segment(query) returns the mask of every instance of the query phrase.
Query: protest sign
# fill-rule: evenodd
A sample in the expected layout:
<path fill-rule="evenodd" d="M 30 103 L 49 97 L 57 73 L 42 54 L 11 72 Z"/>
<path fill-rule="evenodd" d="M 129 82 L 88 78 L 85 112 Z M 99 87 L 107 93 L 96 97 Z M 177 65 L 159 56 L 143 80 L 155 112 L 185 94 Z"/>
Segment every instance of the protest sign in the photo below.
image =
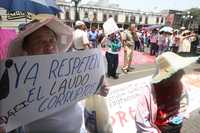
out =
<path fill-rule="evenodd" d="M 152 77 L 146 77 L 144 78 L 138 79 L 115 86 L 111 87 L 111 89 L 108 96 L 107 97 L 107 103 L 109 110 L 110 116 L 110 120 L 112 124 L 113 128 L 113 133 L 134 133 L 136 132 L 135 123 L 135 119 L 134 119 L 137 106 L 138 97 L 142 94 L 144 90 L 149 84 L 150 78 Z"/>
<path fill-rule="evenodd" d="M 27 124 L 36 120 L 47 116 L 64 109 L 68 107 L 68 105 L 72 104 L 80 100 L 85 98 L 87 96 L 96 94 L 102 83 L 104 79 L 104 66 L 102 56 L 100 50 L 96 49 L 92 49 L 94 50 L 89 50 L 72 52 L 55 55 L 45 55 L 33 56 L 17 57 L 8 59 L 4 61 L 0 62 L 0 76 L 1 94 L 0 98 L 1 105 L 0 122 L 6 124 L 6 130 L 9 131 L 23 125 Z"/>
<path fill-rule="evenodd" d="M 116 23 L 112 17 L 108 19 L 103 25 L 103 27 L 105 35 L 110 35 L 111 34 L 119 31 L 119 29 Z"/>
<path fill-rule="evenodd" d="M 128 82 L 118 85 L 111 87 L 109 94 L 107 97 L 107 103 L 109 110 L 110 120 L 112 124 L 113 129 L 113 133 L 136 133 L 135 120 L 135 113 L 137 109 L 137 104 L 139 96 L 141 96 L 150 84 L 151 78 L 151 76 L 147 77 L 146 77 Z M 200 107 L 200 87 L 199 89 L 200 81 L 200 74 L 196 73 L 191 73 L 193 74 L 188 74 L 183 77 L 183 81 L 186 86 L 188 94 L 189 94 L 189 104 L 188 113 L 189 113 Z"/>

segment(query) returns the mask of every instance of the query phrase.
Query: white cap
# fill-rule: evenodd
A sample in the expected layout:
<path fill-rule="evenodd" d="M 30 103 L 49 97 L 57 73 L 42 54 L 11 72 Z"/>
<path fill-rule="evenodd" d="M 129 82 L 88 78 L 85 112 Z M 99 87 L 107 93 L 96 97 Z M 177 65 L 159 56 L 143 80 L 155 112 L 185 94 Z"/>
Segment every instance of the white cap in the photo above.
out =
<path fill-rule="evenodd" d="M 82 21 L 76 21 L 75 26 L 79 26 L 84 25 L 86 24 Z"/>

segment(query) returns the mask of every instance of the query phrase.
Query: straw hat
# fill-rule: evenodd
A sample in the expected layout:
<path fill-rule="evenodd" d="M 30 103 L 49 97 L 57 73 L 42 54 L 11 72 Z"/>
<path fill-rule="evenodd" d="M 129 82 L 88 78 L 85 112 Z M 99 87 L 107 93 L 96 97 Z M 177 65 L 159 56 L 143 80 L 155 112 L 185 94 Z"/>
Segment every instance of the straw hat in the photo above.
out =
<path fill-rule="evenodd" d="M 52 30 L 54 31 L 57 36 L 57 37 L 59 52 L 64 52 L 68 50 L 72 43 L 73 39 L 73 29 L 68 26 L 63 24 L 60 22 L 54 17 L 51 17 L 44 20 L 32 22 L 26 25 L 24 30 L 18 34 L 18 35 L 15 40 L 14 40 L 10 46 L 8 51 L 8 55 L 9 57 L 20 56 L 24 55 L 24 51 L 22 48 L 23 41 L 25 37 L 29 35 L 43 26 L 47 26 L 48 27 Z"/>
<path fill-rule="evenodd" d="M 183 69 L 184 68 L 194 62 L 199 58 L 197 57 L 182 57 L 172 52 L 166 52 L 160 55 L 156 58 L 156 71 L 152 78 L 152 83 L 158 83 L 165 79 L 169 78 L 170 77 L 179 70 Z"/>
<path fill-rule="evenodd" d="M 184 30 L 181 34 L 182 35 L 188 34 L 192 32 L 188 30 Z"/>

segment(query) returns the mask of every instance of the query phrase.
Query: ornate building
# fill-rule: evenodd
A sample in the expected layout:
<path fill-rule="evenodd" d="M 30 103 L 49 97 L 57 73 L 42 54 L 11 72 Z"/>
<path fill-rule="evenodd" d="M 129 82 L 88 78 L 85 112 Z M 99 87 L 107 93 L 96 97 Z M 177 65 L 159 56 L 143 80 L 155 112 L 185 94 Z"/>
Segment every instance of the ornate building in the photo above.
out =
<path fill-rule="evenodd" d="M 78 7 L 79 16 L 80 20 L 82 20 L 91 24 L 95 24 L 99 26 L 101 26 L 109 17 L 113 17 L 114 19 L 120 27 L 123 27 L 131 23 L 135 23 L 139 25 L 148 25 L 157 24 L 164 25 L 166 20 L 166 15 L 160 14 L 162 13 L 144 12 L 140 11 L 123 9 L 119 8 L 119 5 L 110 3 L 109 2 L 108 0 L 100 0 L 96 2 L 90 1 L 86 4 L 80 4 Z M 57 0 L 57 5 L 61 8 L 63 12 L 59 14 L 59 18 L 64 22 L 72 26 L 75 20 L 75 7 L 72 3 L 68 2 L 66 2 L 63 0 Z"/>
<path fill-rule="evenodd" d="M 147 25 L 158 24 L 163 25 L 166 23 L 166 19 L 167 15 L 166 14 L 150 12 L 144 12 L 136 10 L 120 9 L 118 4 L 109 3 L 109 0 L 99 0 L 96 2 L 90 1 L 86 4 L 79 4 L 77 9 L 78 11 L 80 20 L 82 20 L 89 23 L 90 25 L 94 24 L 98 26 L 102 26 L 102 25 L 109 17 L 113 17 L 119 26 L 120 27 L 124 27 L 130 24 L 131 23 L 135 23 L 139 25 Z M 75 21 L 75 7 L 73 3 L 71 2 L 67 2 L 64 0 L 57 0 L 57 4 L 62 10 L 62 12 L 56 15 L 61 19 L 61 21 L 71 26 L 73 26 Z M 8 20 L 7 18 L 8 16 L 3 8 L 0 8 L 0 25 L 1 27 L 12 28 L 17 28 L 17 27 L 20 23 L 24 23 L 27 21 L 31 21 L 28 19 L 23 19 L 25 18 L 20 19 Z"/>

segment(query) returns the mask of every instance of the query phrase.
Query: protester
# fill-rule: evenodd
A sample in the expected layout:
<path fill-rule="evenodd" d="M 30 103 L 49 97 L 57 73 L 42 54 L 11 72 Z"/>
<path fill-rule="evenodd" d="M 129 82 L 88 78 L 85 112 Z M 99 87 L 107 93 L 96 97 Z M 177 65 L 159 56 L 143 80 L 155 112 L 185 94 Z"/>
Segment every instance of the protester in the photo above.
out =
<path fill-rule="evenodd" d="M 94 26 L 92 26 L 91 31 L 88 32 L 89 40 L 91 44 L 91 45 L 93 48 L 97 48 L 98 42 L 98 32 L 96 31 L 96 27 Z"/>
<path fill-rule="evenodd" d="M 170 46 L 169 47 L 170 41 L 171 41 L 169 36 L 170 36 L 171 33 L 165 32 L 160 32 L 160 34 L 158 38 L 158 39 L 159 53 L 158 51 L 159 55 L 163 53 L 164 52 L 168 51 Z"/>
<path fill-rule="evenodd" d="M 118 62 L 119 58 L 119 55 L 118 55 L 121 48 L 121 42 L 119 38 L 117 38 L 116 33 L 112 33 L 106 37 L 102 43 L 106 48 L 106 52 L 107 66 L 107 77 L 113 77 L 114 79 L 118 79 L 118 77 L 117 73 L 116 73 L 119 61 Z"/>
<path fill-rule="evenodd" d="M 138 30 L 135 35 L 135 37 L 134 42 L 135 40 L 134 50 L 139 51 L 140 49 L 140 42 L 139 38 L 140 34 Z"/>
<path fill-rule="evenodd" d="M 158 54 L 158 50 L 159 44 L 158 45 L 159 41 L 158 31 L 155 29 L 154 29 L 151 34 L 150 37 L 150 55 L 157 55 Z"/>
<path fill-rule="evenodd" d="M 138 34 L 139 42 L 140 42 L 140 46 L 139 49 L 140 47 L 140 52 L 144 52 L 144 32 L 142 31 L 141 30 Z"/>
<path fill-rule="evenodd" d="M 86 26 L 85 27 L 85 23 L 82 21 L 76 21 L 75 26 L 76 30 L 74 32 L 74 37 L 73 41 L 74 39 L 74 44 L 73 48 L 76 50 L 82 50 L 90 48 L 92 48 L 92 47 L 89 42 L 87 33 L 88 32 L 84 31 Z"/>
<path fill-rule="evenodd" d="M 69 27 L 61 23 L 54 18 L 48 18 L 48 19 L 41 21 L 35 21 L 26 26 L 24 31 L 21 32 L 11 46 L 9 50 L 9 56 L 11 57 L 18 56 L 31 55 L 54 54 L 62 53 L 63 52 L 68 51 L 72 42 L 73 38 L 73 30 Z M 79 104 L 78 103 L 74 103 L 59 112 L 53 113 L 53 114 L 49 116 L 35 121 L 29 124 L 24 126 L 24 132 L 27 133 L 80 133 L 82 122 L 82 110 Z M 103 85 L 100 91 L 101 95 L 105 96 L 108 94 L 108 90 L 107 86 Z"/>
<path fill-rule="evenodd" d="M 199 38 L 197 34 L 197 30 L 196 33 L 194 30 L 192 33 L 193 36 L 191 38 L 191 55 L 193 56 L 197 55 L 196 51 L 197 53 L 197 47 L 199 44 Z"/>
<path fill-rule="evenodd" d="M 178 51 L 180 55 L 181 53 L 182 56 L 186 56 L 190 53 L 191 49 L 191 37 L 194 35 L 190 33 L 192 32 L 188 30 L 184 30 L 179 37 L 180 37 L 180 43 Z"/>
<path fill-rule="evenodd" d="M 156 62 L 156 72 L 152 78 L 152 84 L 146 88 L 143 93 L 139 100 L 135 119 L 136 121 L 137 133 L 148 133 L 180 133 L 184 117 L 187 116 L 188 98 L 187 92 L 187 88 L 181 80 L 181 79 L 184 74 L 184 68 L 196 60 L 196 58 L 189 59 L 179 56 L 172 52 L 165 52 L 157 57 Z"/>
<path fill-rule="evenodd" d="M 129 29 L 125 31 L 126 36 L 126 40 L 124 44 L 124 67 L 123 65 L 122 70 L 124 73 L 128 73 L 127 72 L 132 70 L 133 68 L 131 66 L 133 55 L 133 51 L 135 43 L 135 41 L 137 38 L 136 32 L 136 28 L 135 24 L 131 24 L 129 27 Z"/>
<path fill-rule="evenodd" d="M 180 40 L 178 36 L 178 31 L 174 31 L 172 35 L 172 51 L 175 53 L 179 52 L 178 51 L 178 47 L 180 43 Z"/>

